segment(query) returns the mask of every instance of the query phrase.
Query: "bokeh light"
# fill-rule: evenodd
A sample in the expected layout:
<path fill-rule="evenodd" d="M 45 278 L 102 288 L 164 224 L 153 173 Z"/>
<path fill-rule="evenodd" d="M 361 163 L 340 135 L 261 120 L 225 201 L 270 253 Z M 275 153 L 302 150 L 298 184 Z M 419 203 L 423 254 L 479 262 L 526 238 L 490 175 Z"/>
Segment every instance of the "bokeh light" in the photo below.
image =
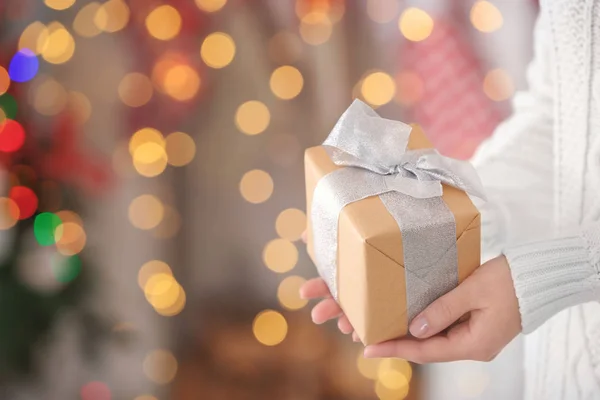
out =
<path fill-rule="evenodd" d="M 306 281 L 305 279 L 299 276 L 288 276 L 279 285 L 277 292 L 277 296 L 280 303 L 283 307 L 289 310 L 297 310 L 303 308 L 309 301 L 301 298 L 299 292 L 300 288 Z"/>
<path fill-rule="evenodd" d="M 133 400 L 158 400 L 157 398 L 151 395 L 140 395 L 142 396 L 138 396 Z"/>
<path fill-rule="evenodd" d="M 416 104 L 423 97 L 425 88 L 424 87 L 424 83 L 421 77 L 416 72 L 410 71 L 400 71 L 396 76 L 396 92 L 395 101 L 404 106 L 410 106 Z"/>
<path fill-rule="evenodd" d="M 269 56 L 275 63 L 283 65 L 284 64 L 288 64 L 296 62 L 300 57 L 304 47 L 298 35 L 288 31 L 281 31 L 276 34 L 269 40 L 268 47 L 268 52 Z"/>
<path fill-rule="evenodd" d="M 319 12 L 312 12 L 302 17 L 300 27 L 300 36 L 305 42 L 311 45 L 319 45 L 328 41 L 332 34 L 333 28 L 332 22 L 327 14 Z"/>
<path fill-rule="evenodd" d="M 174 66 L 168 70 L 164 78 L 163 84 L 163 88 L 166 94 L 179 101 L 186 101 L 192 99 L 197 93 L 200 87 L 201 81 L 199 76 L 195 69 L 194 69 L 188 65 L 183 64 Z"/>
<path fill-rule="evenodd" d="M 148 281 L 151 277 L 155 275 L 160 274 L 172 275 L 172 271 L 168 264 L 163 261 L 157 260 L 152 260 L 145 263 L 140 269 L 138 273 L 138 284 L 143 291 Z"/>
<path fill-rule="evenodd" d="M 232 38 L 228 34 L 221 32 L 215 32 L 208 35 L 204 40 L 201 46 L 201 58 L 207 66 L 218 69 L 223 68 L 230 64 L 235 57 L 236 47 L 235 43 Z"/>
<path fill-rule="evenodd" d="M 401 15 L 399 21 L 399 28 L 401 32 L 408 40 L 416 42 L 424 40 L 430 36 L 434 27 L 434 22 L 431 16 L 421 9 L 413 7 L 408 7 Z"/>
<path fill-rule="evenodd" d="M 55 233 L 56 247 L 59 253 L 67 256 L 71 256 L 80 253 L 86 245 L 87 237 L 82 225 L 74 222 L 65 222 L 56 227 Z"/>
<path fill-rule="evenodd" d="M 183 289 L 171 274 L 165 274 L 159 273 L 153 275 L 148 279 L 144 288 L 145 297 L 150 304 L 157 310 L 169 309 L 175 305 L 180 297 Z"/>
<path fill-rule="evenodd" d="M 44 24 L 39 21 L 35 21 L 28 26 L 22 33 L 20 37 L 18 46 L 20 50 L 27 49 L 31 50 L 35 55 L 41 54 L 48 43 L 49 33 L 48 29 Z"/>
<path fill-rule="evenodd" d="M 157 238 L 164 239 L 168 239 L 174 237 L 179 231 L 181 227 L 182 223 L 181 216 L 178 211 L 169 205 L 164 205 L 164 214 L 163 218 L 160 223 L 152 232 L 153 236 Z"/>
<path fill-rule="evenodd" d="M 470 12 L 470 19 L 474 27 L 478 30 L 486 33 L 493 32 L 501 28 L 503 24 L 503 17 L 501 12 L 495 5 L 488 1 L 482 0 L 478 0 L 473 5 Z"/>
<path fill-rule="evenodd" d="M 261 343 L 267 346 L 274 346 L 280 344 L 285 338 L 287 334 L 288 328 L 287 322 L 281 314 L 273 310 L 266 310 L 259 313 L 255 318 L 253 322 L 253 332 L 256 339 Z"/>
<path fill-rule="evenodd" d="M 169 5 L 161 5 L 150 12 L 146 19 L 146 27 L 151 36 L 160 40 L 169 40 L 177 36 L 181 28 L 182 21 L 179 12 L 173 7 Z"/>
<path fill-rule="evenodd" d="M 52 78 L 47 78 L 33 86 L 30 88 L 33 92 L 33 108 L 39 113 L 46 116 L 53 116 L 58 114 L 65 109 L 68 99 L 68 95 L 66 90 L 59 82 Z"/>
<path fill-rule="evenodd" d="M 14 152 L 20 149 L 23 145 L 25 141 L 25 132 L 22 126 L 16 121 L 9 119 L 5 119 L 0 125 L 0 151 L 8 153 Z"/>
<path fill-rule="evenodd" d="M 6 230 L 12 228 L 17 222 L 20 218 L 20 211 L 17 203 L 13 200 L 9 198 L 5 197 L 0 197 L 0 230 Z"/>
<path fill-rule="evenodd" d="M 373 72 L 364 78 L 361 89 L 362 95 L 366 102 L 374 106 L 380 106 L 386 104 L 392 100 L 396 91 L 395 82 L 391 76 L 384 72 Z"/>
<path fill-rule="evenodd" d="M 134 168 L 140 175 L 148 177 L 153 177 L 161 174 L 165 169 L 167 165 L 167 156 L 165 148 L 165 140 L 161 133 L 155 129 L 151 128 L 143 128 L 135 133 L 130 140 L 129 145 L 129 151 L 132 156 Z"/>
<path fill-rule="evenodd" d="M 327 0 L 297 0 L 295 3 L 295 11 L 298 18 L 302 20 L 302 19 L 311 14 L 321 14 L 325 16 L 333 23 L 340 21 L 345 12 L 345 5 L 343 1 Z"/>
<path fill-rule="evenodd" d="M 46 6 L 55 10 L 65 10 L 69 8 L 74 4 L 76 0 L 44 0 L 44 2 Z"/>
<path fill-rule="evenodd" d="M 48 25 L 49 35 L 46 46 L 44 48 L 41 54 L 46 61 L 52 64 L 61 64 L 65 63 L 71 59 L 75 51 L 75 42 L 72 36 L 66 28 L 60 22 L 53 22 Z"/>
<path fill-rule="evenodd" d="M 143 362 L 143 370 L 146 376 L 152 381 L 158 384 L 168 384 L 174 379 L 177 373 L 178 365 L 177 361 L 173 354 L 169 351 L 160 349 L 148 353 Z"/>
<path fill-rule="evenodd" d="M 4 67 L 0 66 L 0 95 L 2 95 L 8 91 L 11 82 L 9 73 L 8 72 Z"/>
<path fill-rule="evenodd" d="M 23 186 L 15 186 L 10 189 L 8 198 L 15 202 L 18 207 L 19 211 L 19 219 L 23 220 L 33 216 L 38 206 L 38 199 L 35 193 L 30 188 Z"/>
<path fill-rule="evenodd" d="M 290 241 L 300 240 L 302 232 L 306 229 L 306 215 L 302 210 L 291 208 L 283 211 L 279 214 L 276 220 L 276 230 L 279 236 Z"/>
<path fill-rule="evenodd" d="M 376 380 L 378 377 L 378 372 L 379 366 L 382 360 L 378 358 L 365 358 L 363 349 L 361 349 L 358 354 L 357 360 L 356 365 L 357 363 L 357 368 L 360 374 L 366 378 L 373 380 Z"/>
<path fill-rule="evenodd" d="M 153 95 L 153 87 L 151 81 L 145 74 L 135 72 L 137 73 L 128 73 L 119 83 L 118 90 L 119 97 L 123 103 L 131 107 L 140 107 L 148 103 L 151 99 Z"/>
<path fill-rule="evenodd" d="M 391 359 L 382 359 L 378 366 L 377 373 L 377 378 L 387 389 L 394 390 L 399 390 L 408 385 L 412 376 L 412 369 L 410 365 L 406 360 L 395 358 Z"/>
<path fill-rule="evenodd" d="M 297 68 L 290 66 L 283 66 L 276 69 L 272 74 L 270 80 L 270 87 L 275 96 L 281 99 L 288 100 L 296 97 L 302 90 L 304 82 L 303 76 Z"/>
<path fill-rule="evenodd" d="M 274 239 L 267 243 L 263 251 L 262 258 L 263 256 L 263 261 L 268 268 L 273 271 L 279 273 L 284 273 L 293 269 L 298 261 L 298 251 L 295 245 L 287 239 Z"/>
<path fill-rule="evenodd" d="M 55 232 L 58 226 L 62 224 L 62 222 L 56 214 L 48 212 L 44 212 L 39 214 L 35 217 L 33 231 L 34 231 L 34 235 L 38 243 L 42 246 L 50 246 L 55 244 Z"/>
<path fill-rule="evenodd" d="M 11 80 L 17 82 L 26 82 L 34 78 L 39 69 L 39 61 L 38 59 L 32 50 L 26 48 L 18 51 L 13 57 L 10 63 L 8 71 Z"/>
<path fill-rule="evenodd" d="M 218 11 L 224 7 L 227 1 L 228 0 L 195 0 L 196 5 L 203 11 L 208 12 L 214 12 Z"/>
<path fill-rule="evenodd" d="M 18 106 L 16 101 L 14 97 L 8 93 L 4 93 L 3 95 L 0 95 L 0 107 L 3 111 L 5 118 L 15 119 L 18 110 Z"/>
<path fill-rule="evenodd" d="M 83 37 L 90 38 L 98 35 L 102 32 L 100 28 L 96 25 L 95 20 L 97 14 L 101 7 L 100 3 L 96 2 L 92 2 L 87 4 L 80 9 L 75 18 L 73 24 L 73 28 L 75 32 L 79 35 Z"/>
<path fill-rule="evenodd" d="M 254 135 L 259 134 L 266 130 L 269 125 L 271 116 L 269 110 L 265 104 L 259 101 L 248 101 L 239 106 L 236 112 L 235 121 L 237 128 L 242 132 L 248 135 Z"/>
<path fill-rule="evenodd" d="M 170 306 L 165 308 L 155 307 L 154 310 L 160 315 L 164 317 L 171 317 L 180 314 L 183 310 L 186 304 L 186 294 L 182 287 L 179 287 L 178 296 L 174 303 Z"/>
<path fill-rule="evenodd" d="M 80 275 L 81 269 L 81 259 L 76 255 L 66 256 L 58 253 L 53 256 L 51 265 L 52 271 L 56 281 L 63 283 L 67 283 L 72 281 Z"/>
<path fill-rule="evenodd" d="M 135 132 L 132 136 L 129 142 L 129 152 L 132 156 L 138 148 L 143 145 L 149 143 L 153 143 L 158 145 L 164 148 L 166 144 L 165 140 L 161 132 L 153 128 L 146 127 L 148 128 L 143 128 Z"/>
<path fill-rule="evenodd" d="M 395 1 L 385 0 L 367 0 L 366 9 L 367 7 L 367 13 L 370 19 L 375 22 L 383 24 L 391 21 L 396 18 L 399 10 L 399 2 Z"/>
<path fill-rule="evenodd" d="M 66 222 L 78 224 L 83 227 L 83 221 L 79 215 L 72 211 L 68 210 L 62 210 L 55 213 L 60 219 L 63 223 L 68 223 Z"/>
<path fill-rule="evenodd" d="M 260 170 L 252 170 L 246 173 L 245 173 L 240 182 L 240 191 L 243 198 L 250 203 L 257 204 L 265 202 L 271 197 L 274 186 L 272 178 L 267 172 Z"/>
<path fill-rule="evenodd" d="M 513 95 L 515 90 L 513 82 L 509 74 L 504 70 L 499 68 L 489 71 L 485 76 L 483 84 L 483 91 L 492 101 L 503 101 L 508 99 Z"/>
<path fill-rule="evenodd" d="M 137 228 L 144 230 L 148 230 L 157 226 L 162 220 L 164 213 L 164 207 L 161 201 L 157 197 L 147 194 L 136 197 L 131 202 L 128 209 L 128 217 L 132 225 Z"/>
<path fill-rule="evenodd" d="M 380 380 L 375 383 L 375 392 L 379 400 L 400 400 L 404 399 L 408 396 L 410 387 L 410 386 L 402 380 L 403 385 L 397 388 L 391 389 L 385 386 Z"/>
<path fill-rule="evenodd" d="M 118 32 L 126 27 L 130 17 L 130 10 L 127 4 L 122 0 L 110 0 L 101 5 L 101 6 L 96 12 L 94 19 L 94 23 L 100 30 L 111 33 Z"/>
<path fill-rule="evenodd" d="M 188 134 L 181 132 L 173 132 L 167 136 L 165 140 L 166 144 L 165 147 L 169 164 L 177 167 L 184 166 L 190 163 L 194 158 L 196 151 L 196 146 L 194 141 Z"/>
<path fill-rule="evenodd" d="M 68 93 L 67 104 L 68 108 L 73 114 L 77 123 L 81 125 L 85 123 L 91 117 L 92 111 L 92 106 L 90 101 L 85 94 L 80 92 L 72 91 Z"/>
<path fill-rule="evenodd" d="M 96 382 L 90 382 L 82 386 L 80 393 L 81 400 L 111 400 L 111 392 L 108 386 L 104 383 L 95 381 Z"/>

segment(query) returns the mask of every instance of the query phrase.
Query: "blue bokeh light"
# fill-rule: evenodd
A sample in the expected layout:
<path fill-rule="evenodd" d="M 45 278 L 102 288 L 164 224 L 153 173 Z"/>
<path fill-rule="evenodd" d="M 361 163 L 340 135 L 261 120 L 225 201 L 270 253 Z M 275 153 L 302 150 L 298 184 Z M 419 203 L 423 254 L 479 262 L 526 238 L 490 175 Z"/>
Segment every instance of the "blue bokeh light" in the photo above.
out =
<path fill-rule="evenodd" d="M 38 71 L 39 67 L 39 61 L 35 54 L 30 49 L 22 49 L 15 54 L 10 63 L 9 68 L 9 75 L 12 81 L 19 82 L 26 82 L 34 78 Z"/>

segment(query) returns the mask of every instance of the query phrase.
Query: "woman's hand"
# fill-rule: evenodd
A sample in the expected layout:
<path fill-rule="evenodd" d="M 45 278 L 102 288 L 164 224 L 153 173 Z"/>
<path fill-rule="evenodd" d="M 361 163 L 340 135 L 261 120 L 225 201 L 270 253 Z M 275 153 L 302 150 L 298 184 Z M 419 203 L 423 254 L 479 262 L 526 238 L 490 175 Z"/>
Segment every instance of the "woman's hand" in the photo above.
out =
<path fill-rule="evenodd" d="M 491 361 L 521 330 L 521 324 L 518 301 L 516 297 L 509 267 L 505 257 L 501 256 L 484 264 L 456 288 L 437 300 L 411 322 L 410 333 L 418 339 L 399 339 L 365 347 L 365 357 L 377 358 L 390 357 L 402 358 L 418 363 L 444 362 L 462 360 Z M 442 332 L 469 312 L 470 318 L 453 326 L 446 332 Z"/>

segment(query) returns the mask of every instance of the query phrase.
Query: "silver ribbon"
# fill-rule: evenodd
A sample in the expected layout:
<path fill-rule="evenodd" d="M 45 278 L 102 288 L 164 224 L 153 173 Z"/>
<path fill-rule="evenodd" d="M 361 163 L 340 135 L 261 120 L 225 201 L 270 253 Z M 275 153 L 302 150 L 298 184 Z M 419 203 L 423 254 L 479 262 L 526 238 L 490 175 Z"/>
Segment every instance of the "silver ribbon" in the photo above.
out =
<path fill-rule="evenodd" d="M 458 285 L 458 267 L 456 243 L 456 227 L 454 216 L 441 197 L 443 193 L 442 183 L 455 187 L 472 195 L 485 199 L 482 185 L 473 167 L 467 162 L 442 156 L 435 149 L 415 150 L 406 150 L 412 127 L 401 122 L 381 118 L 377 113 L 360 100 L 355 100 L 341 117 L 323 144 L 335 165 L 346 166 L 321 178 L 315 189 L 310 214 L 312 225 L 314 255 L 318 271 L 327 284 L 334 298 L 338 300 L 337 274 L 338 221 L 340 213 L 346 205 L 373 196 L 378 196 L 397 223 L 402 233 L 408 314 L 409 321 L 435 300 Z"/>

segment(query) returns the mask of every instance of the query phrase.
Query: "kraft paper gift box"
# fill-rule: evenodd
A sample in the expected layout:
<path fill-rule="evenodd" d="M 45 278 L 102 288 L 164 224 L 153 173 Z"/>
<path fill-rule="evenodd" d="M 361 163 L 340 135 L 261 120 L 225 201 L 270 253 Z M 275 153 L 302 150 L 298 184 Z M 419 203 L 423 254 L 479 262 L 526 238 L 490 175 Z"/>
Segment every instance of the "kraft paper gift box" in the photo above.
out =
<path fill-rule="evenodd" d="M 463 168 L 473 183 L 450 185 L 461 180 L 460 176 L 449 183 L 437 181 L 428 176 L 417 179 L 409 172 L 396 184 L 409 186 L 420 179 L 425 179 L 425 192 L 438 183 L 441 197 L 429 199 L 417 190 L 415 197 L 407 200 L 407 195 L 392 189 L 389 194 L 368 196 L 348 204 L 340 204 L 336 190 L 343 192 L 358 190 L 351 184 L 361 187 L 370 184 L 362 182 L 360 177 L 338 187 L 319 187 L 319 210 L 313 209 L 317 185 L 330 186 L 326 179 L 350 167 L 349 174 L 367 174 L 365 179 L 386 180 L 394 179 L 394 173 L 374 173 L 352 165 L 363 163 L 358 156 L 366 140 L 373 146 L 384 146 L 401 160 L 404 152 L 438 154 L 419 126 L 382 119 L 364 103 L 356 100 L 345 113 L 324 145 L 306 149 L 305 163 L 308 227 L 308 252 L 364 345 L 374 344 L 407 335 L 409 321 L 434 300 L 453 288 L 471 274 L 480 264 L 480 214 L 465 191 L 458 189 L 462 185 L 471 188 L 470 193 L 484 198 L 479 181 L 473 169 L 463 161 L 443 159 L 443 165 L 459 164 L 459 171 Z M 394 195 L 413 206 L 400 211 L 409 222 L 396 220 L 388 208 L 394 207 Z M 450 250 L 435 248 L 440 242 L 437 233 L 449 230 Z M 442 202 L 441 210 L 450 216 L 437 224 L 436 209 L 431 213 L 431 202 Z M 398 139 L 401 148 L 391 148 L 396 136 L 408 136 L 404 143 Z M 334 261 L 329 270 L 318 262 L 328 257 Z M 446 271 L 436 271 L 438 257 L 446 265 Z M 332 241 L 333 234 L 337 245 L 323 249 L 322 242 Z M 428 265 L 419 265 L 420 261 L 429 257 Z M 336 148 L 337 142 L 343 143 L 344 151 Z M 321 221 L 324 213 L 329 219 L 328 223 Z M 337 230 L 333 220 L 337 213 Z M 404 233 L 400 226 L 408 226 Z M 315 247 L 323 254 L 317 255 Z"/>

